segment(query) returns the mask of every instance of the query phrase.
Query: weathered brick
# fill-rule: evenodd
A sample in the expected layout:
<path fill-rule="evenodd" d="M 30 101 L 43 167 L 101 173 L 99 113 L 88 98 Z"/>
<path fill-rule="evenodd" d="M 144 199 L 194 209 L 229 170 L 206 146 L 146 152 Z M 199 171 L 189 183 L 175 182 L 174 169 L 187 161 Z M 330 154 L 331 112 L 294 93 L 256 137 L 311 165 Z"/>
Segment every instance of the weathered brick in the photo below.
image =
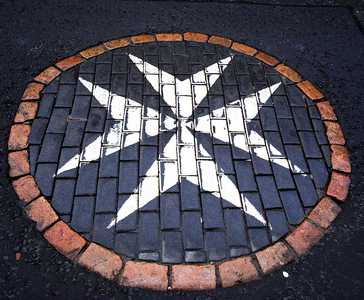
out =
<path fill-rule="evenodd" d="M 18 109 L 17 113 L 14 120 L 15 123 L 21 123 L 29 120 L 33 120 L 36 116 L 37 111 L 38 107 L 38 103 L 37 102 L 33 102 L 27 101 L 25 102 L 21 102 Z"/>
<path fill-rule="evenodd" d="M 29 141 L 29 137 L 31 129 L 31 125 L 19 124 L 17 125 L 13 125 L 11 128 L 10 134 L 8 142 L 8 149 L 11 150 L 22 150 L 28 147 Z"/>
<path fill-rule="evenodd" d="M 36 183 L 33 177 L 29 175 L 22 177 L 12 182 L 13 186 L 13 187 L 18 196 L 20 200 L 25 202 L 26 203 L 27 203 L 38 197 L 40 194 L 40 192 Z"/>
<path fill-rule="evenodd" d="M 294 82 L 298 82 L 302 81 L 302 78 L 299 73 L 287 66 L 283 64 L 279 64 L 279 65 L 275 67 L 276 70 L 284 76 L 288 78 L 290 80 Z"/>
<path fill-rule="evenodd" d="M 215 289 L 216 285 L 215 267 L 212 265 L 203 265 L 199 266 L 195 265 L 174 265 L 172 268 L 172 289 L 185 290 L 200 290 Z"/>
<path fill-rule="evenodd" d="M 208 39 L 208 35 L 200 33 L 191 32 L 187 32 L 183 34 L 185 42 L 186 41 L 203 42 L 207 42 Z"/>
<path fill-rule="evenodd" d="M 252 261 L 252 259 L 249 255 L 248 257 L 243 257 L 224 262 L 219 266 L 219 270 L 221 281 L 222 287 L 230 287 L 237 284 L 254 280 L 258 278 L 259 276 L 258 272 L 255 266 Z"/>
<path fill-rule="evenodd" d="M 34 80 L 46 84 L 50 83 L 51 81 L 61 74 L 61 71 L 58 69 L 52 66 L 50 66 L 35 77 Z"/>
<path fill-rule="evenodd" d="M 131 41 L 135 44 L 144 43 L 152 42 L 156 40 L 155 39 L 154 35 L 144 34 L 140 34 L 142 35 L 139 35 L 131 37 Z"/>
<path fill-rule="evenodd" d="M 8 154 L 9 172 L 9 176 L 11 177 L 15 177 L 27 174 L 30 172 L 30 168 L 28 158 L 28 154 L 27 150 L 23 150 L 21 151 L 11 152 Z"/>
<path fill-rule="evenodd" d="M 327 191 L 327 195 L 334 197 L 337 199 L 341 201 L 345 201 L 347 197 L 349 191 L 350 181 L 350 177 L 347 175 L 343 174 L 333 171 L 332 173 L 330 182 Z"/>
<path fill-rule="evenodd" d="M 341 211 L 341 209 L 332 199 L 328 197 L 324 197 L 318 204 L 311 212 L 308 217 L 317 224 L 326 229 L 327 229 Z"/>
<path fill-rule="evenodd" d="M 306 253 L 310 248 L 320 240 L 324 233 L 322 230 L 317 227 L 306 220 L 291 233 L 286 239 L 286 240 L 295 251 L 299 255 Z"/>
<path fill-rule="evenodd" d="M 313 83 L 307 80 L 304 81 L 297 84 L 297 85 L 305 94 L 308 97 L 312 100 L 318 100 L 324 98 L 324 96 L 322 92 L 315 86 L 314 87 Z"/>
<path fill-rule="evenodd" d="M 256 253 L 256 256 L 259 263 L 263 272 L 266 273 L 270 272 L 275 269 L 288 263 L 294 259 L 295 257 L 291 250 L 282 242 L 278 242 L 273 245 L 263 250 Z"/>
<path fill-rule="evenodd" d="M 316 105 L 320 112 L 321 117 L 323 120 L 336 121 L 337 119 L 333 108 L 328 101 L 324 101 L 322 102 L 318 102 Z"/>
<path fill-rule="evenodd" d="M 343 145 L 345 144 L 345 140 L 343 132 L 341 126 L 337 122 L 333 122 L 325 121 L 326 131 L 327 136 L 330 144 L 333 145 Z"/>
<path fill-rule="evenodd" d="M 77 55 L 71 56 L 61 60 L 56 63 L 56 66 L 62 70 L 65 71 L 83 62 L 84 60 L 85 59 L 78 54 Z"/>
<path fill-rule="evenodd" d="M 52 226 L 47 230 L 45 231 L 44 236 L 52 246 L 53 246 L 62 254 L 71 259 L 74 259 L 84 246 L 85 246 L 86 242 L 84 238 L 70 228 L 67 224 L 62 221 L 59 221 Z"/>
<path fill-rule="evenodd" d="M 331 157 L 332 167 L 334 170 L 343 171 L 341 172 L 351 173 L 351 165 L 349 155 L 349 153 L 346 147 L 338 145 L 331 145 L 331 151 L 332 149 Z"/>
<path fill-rule="evenodd" d="M 163 265 L 159 265 L 155 263 L 148 263 L 142 262 L 128 261 L 126 264 L 120 280 L 121 284 L 126 286 L 133 287 L 146 288 L 156 290 L 166 290 L 168 286 L 167 266 Z"/>
<path fill-rule="evenodd" d="M 159 34 L 156 34 L 156 37 L 157 41 L 182 41 L 183 39 L 182 35 L 178 33 L 163 33 Z"/>
<path fill-rule="evenodd" d="M 120 271 L 122 266 L 122 260 L 118 255 L 107 249 L 92 242 L 87 249 L 82 254 L 79 258 L 78 261 L 81 265 L 93 271 L 98 273 L 104 277 L 110 279 L 114 279 Z"/>
<path fill-rule="evenodd" d="M 252 56 L 256 54 L 257 52 L 258 51 L 254 48 L 244 44 L 240 43 L 234 42 L 231 47 L 234 50 L 238 52 L 244 53 L 244 54 Z"/>
<path fill-rule="evenodd" d="M 121 38 L 123 39 L 118 39 L 109 41 L 104 43 L 104 46 L 108 49 L 110 50 L 118 48 L 125 47 L 129 45 L 130 39 L 128 38 Z"/>
<path fill-rule="evenodd" d="M 88 59 L 101 54 L 107 51 L 107 50 L 104 45 L 98 45 L 84 50 L 80 52 L 80 55 L 85 58 Z"/>
<path fill-rule="evenodd" d="M 23 94 L 22 99 L 23 101 L 32 100 L 37 100 L 40 98 L 40 94 L 44 87 L 44 84 L 32 82 L 28 84 Z"/>
<path fill-rule="evenodd" d="M 229 39 L 223 37 L 217 36 L 211 36 L 208 41 L 208 43 L 219 45 L 226 47 L 230 47 L 232 43 L 233 42 Z"/>
<path fill-rule="evenodd" d="M 267 64 L 271 66 L 276 66 L 279 62 L 276 58 L 271 56 L 266 53 L 260 51 L 254 56 L 258 59 Z"/>
<path fill-rule="evenodd" d="M 25 211 L 29 218 L 37 223 L 36 227 L 38 231 L 42 231 L 48 227 L 58 219 L 58 216 L 49 203 L 44 197 L 41 197 L 31 202 L 25 209 Z"/>

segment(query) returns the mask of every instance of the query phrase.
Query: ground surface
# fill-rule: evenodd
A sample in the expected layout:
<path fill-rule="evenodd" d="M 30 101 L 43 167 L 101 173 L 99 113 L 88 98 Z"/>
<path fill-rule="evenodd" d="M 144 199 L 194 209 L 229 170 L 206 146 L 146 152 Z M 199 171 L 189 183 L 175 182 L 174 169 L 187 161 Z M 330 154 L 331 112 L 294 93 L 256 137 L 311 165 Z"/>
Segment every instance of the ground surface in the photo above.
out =
<path fill-rule="evenodd" d="M 91 297 L 98 298 L 143 299 L 171 299 L 230 299 L 242 296 L 257 299 L 308 299 L 357 298 L 364 293 L 364 287 L 360 280 L 364 264 L 363 219 L 364 207 L 362 203 L 363 189 L 363 143 L 360 137 L 364 134 L 361 120 L 364 110 L 360 80 L 364 77 L 363 64 L 364 40 L 352 11 L 344 7 L 315 7 L 318 1 L 307 1 L 308 7 L 290 7 L 291 1 L 281 1 L 285 6 L 259 5 L 217 2 L 205 3 L 153 1 L 125 2 L 71 3 L 63 2 L 57 5 L 44 1 L 14 4 L 9 1 L 1 1 L 1 20 L 2 18 L 0 59 L 1 105 L 0 134 L 1 150 L 0 185 L 0 298 L 44 298 L 48 297 L 69 298 Z M 196 31 L 222 35 L 250 44 L 282 59 L 324 90 L 336 110 L 346 135 L 353 165 L 351 193 L 332 229 L 309 254 L 284 269 L 289 275 L 288 279 L 282 276 L 282 269 L 257 282 L 234 288 L 207 293 L 178 293 L 162 294 L 121 288 L 79 267 L 73 265 L 49 246 L 23 216 L 21 210 L 16 203 L 16 197 L 7 179 L 6 144 L 10 124 L 26 82 L 41 70 L 60 58 L 102 41 L 143 32 L 159 32 L 164 31 Z M 358 19 L 362 13 L 359 2 L 352 1 L 356 8 Z M 22 260 L 15 262 L 15 252 L 22 252 Z M 331 5 L 333 1 L 320 1 L 320 4 Z"/>

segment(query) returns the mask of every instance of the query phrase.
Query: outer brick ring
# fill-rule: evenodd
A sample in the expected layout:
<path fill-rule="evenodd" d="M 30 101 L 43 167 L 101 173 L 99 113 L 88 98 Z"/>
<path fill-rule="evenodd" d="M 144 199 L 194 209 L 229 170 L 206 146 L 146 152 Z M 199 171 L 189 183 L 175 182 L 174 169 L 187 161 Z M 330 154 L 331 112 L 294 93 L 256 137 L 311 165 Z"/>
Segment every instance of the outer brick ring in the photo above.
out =
<path fill-rule="evenodd" d="M 11 129 L 8 144 L 9 175 L 12 179 L 13 187 L 22 203 L 27 216 L 36 223 L 36 227 L 53 247 L 68 258 L 97 273 L 124 286 L 163 290 L 171 289 L 184 290 L 202 290 L 213 289 L 219 286 L 226 287 L 254 280 L 288 263 L 307 252 L 322 237 L 341 210 L 339 204 L 345 201 L 349 191 L 351 167 L 343 133 L 333 109 L 322 92 L 309 81 L 303 79 L 299 73 L 282 63 L 278 59 L 247 45 L 233 41 L 224 37 L 191 32 L 181 33 L 143 34 L 109 41 L 84 50 L 72 56 L 60 60 L 37 75 L 25 90 L 23 95 Z M 182 40 L 221 45 L 253 57 L 272 67 L 281 74 L 295 83 L 307 97 L 314 101 L 326 126 L 326 132 L 331 148 L 332 171 L 330 180 L 324 196 L 301 224 L 289 235 L 264 249 L 250 255 L 211 264 L 183 264 L 169 265 L 129 260 L 98 244 L 89 242 L 63 222 L 47 200 L 41 193 L 34 178 L 30 175 L 30 168 L 28 160 L 28 143 L 32 121 L 35 117 L 43 88 L 63 72 L 93 57 L 113 49 L 135 44 L 159 41 L 184 41 Z"/>

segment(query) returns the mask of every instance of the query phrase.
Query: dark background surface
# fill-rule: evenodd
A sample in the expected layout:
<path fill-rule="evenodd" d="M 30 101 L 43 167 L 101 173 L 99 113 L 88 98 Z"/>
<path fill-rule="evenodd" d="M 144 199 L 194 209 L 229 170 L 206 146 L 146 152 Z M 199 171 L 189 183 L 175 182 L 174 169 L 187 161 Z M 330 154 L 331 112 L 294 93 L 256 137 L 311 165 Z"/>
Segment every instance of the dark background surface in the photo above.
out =
<path fill-rule="evenodd" d="M 298 1 L 257 1 L 269 5 L 242 3 L 235 1 L 188 1 L 184 2 L 158 1 L 12 1 L 1 0 L 0 5 L 0 213 L 0 298 L 32 299 L 59 298 L 176 299 L 357 299 L 364 296 L 363 272 L 364 268 L 364 207 L 363 203 L 364 121 L 363 85 L 364 71 L 364 41 L 360 26 L 363 14 L 363 1 L 300 1 L 300 7 L 292 6 Z M 40 71 L 59 59 L 102 41 L 144 32 L 161 32 L 166 31 L 195 31 L 226 36 L 238 41 L 245 42 L 276 56 L 322 88 L 335 108 L 347 139 L 353 167 L 351 191 L 341 213 L 330 230 L 321 241 L 308 255 L 258 281 L 233 288 L 205 293 L 188 293 L 176 292 L 160 293 L 123 288 L 75 265 L 56 252 L 41 236 L 23 215 L 7 176 L 7 142 L 9 127 L 27 82 Z M 22 259 L 16 263 L 15 254 L 22 251 Z M 289 278 L 283 278 L 282 270 L 289 272 Z M 352 8 L 342 6 L 349 4 Z"/>

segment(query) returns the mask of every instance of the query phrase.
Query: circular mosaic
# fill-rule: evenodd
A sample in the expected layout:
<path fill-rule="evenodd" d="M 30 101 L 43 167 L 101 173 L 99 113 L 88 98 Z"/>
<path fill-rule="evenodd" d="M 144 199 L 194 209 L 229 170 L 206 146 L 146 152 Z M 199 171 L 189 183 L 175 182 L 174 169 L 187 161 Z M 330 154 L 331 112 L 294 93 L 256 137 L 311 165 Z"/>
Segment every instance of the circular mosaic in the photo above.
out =
<path fill-rule="evenodd" d="M 346 198 L 348 181 L 339 177 L 351 170 L 347 152 L 342 146 L 345 142 L 333 111 L 321 93 L 310 82 L 303 82 L 299 74 L 266 54 L 244 45 L 219 37 L 210 37 L 200 34 L 180 36 L 166 34 L 156 38 L 147 35 L 112 41 L 84 51 L 79 55 L 64 60 L 40 74 L 34 80 L 47 84 L 44 89 L 39 83 L 31 83 L 25 93 L 14 123 L 26 123 L 13 126 L 9 142 L 9 150 L 21 150 L 28 147 L 28 152 L 20 151 L 9 154 L 10 175 L 15 177 L 29 173 L 36 179 L 31 188 L 24 189 L 24 181 L 28 187 L 32 177 L 27 175 L 14 182 L 15 189 L 22 200 L 29 202 L 39 196 L 38 185 L 42 196 L 28 206 L 40 206 L 48 219 L 29 209 L 27 214 L 38 223 L 38 229 L 44 230 L 57 220 L 57 214 L 62 220 L 46 231 L 45 236 L 56 248 L 69 257 L 76 257 L 85 243 L 83 237 L 74 238 L 64 223 L 92 243 L 78 261 L 110 278 L 114 277 L 112 267 L 121 269 L 120 258 L 113 258 L 106 271 L 88 261 L 106 250 L 101 245 L 121 255 L 123 259 L 176 264 L 217 262 L 253 253 L 273 244 L 276 249 L 267 257 L 281 264 L 293 259 L 286 252 L 292 251 L 283 243 L 276 243 L 297 227 L 326 193 L 341 201 Z M 196 266 L 179 273 L 178 269 L 172 269 L 175 288 L 189 289 L 187 274 L 195 276 L 200 288 L 212 288 L 216 286 L 215 270 L 210 280 Z M 304 234 L 310 230 L 309 241 L 319 238 L 324 227 L 319 207 L 309 216 L 312 220 L 301 225 Z M 164 289 L 168 279 L 156 279 L 156 286 L 132 281 L 149 275 L 128 270 L 128 262 L 124 270 L 123 284 Z M 219 271 L 223 286 L 256 278 L 258 272 L 249 259 L 242 267 L 256 270 L 246 279 L 226 279 L 226 269 L 221 264 Z M 320 203 L 331 211 L 326 221 L 330 223 L 339 211 L 339 207 L 328 198 Z M 306 243 L 294 245 L 294 236 L 292 246 L 297 253 L 304 252 Z M 258 253 L 257 258 L 264 273 L 266 261 Z M 44 206 L 48 200 L 55 211 L 48 214 Z M 20 162 L 29 155 L 29 172 Z M 328 192 L 327 185 L 332 168 L 339 171 L 332 176 Z M 151 274 L 168 271 L 161 266 L 152 270 Z M 42 91 L 39 103 L 30 102 Z M 227 269 L 240 266 L 235 263 Z M 69 249 L 69 242 L 76 248 Z M 62 244 L 65 235 L 68 239 Z M 203 282 L 209 280 L 206 287 Z"/>

